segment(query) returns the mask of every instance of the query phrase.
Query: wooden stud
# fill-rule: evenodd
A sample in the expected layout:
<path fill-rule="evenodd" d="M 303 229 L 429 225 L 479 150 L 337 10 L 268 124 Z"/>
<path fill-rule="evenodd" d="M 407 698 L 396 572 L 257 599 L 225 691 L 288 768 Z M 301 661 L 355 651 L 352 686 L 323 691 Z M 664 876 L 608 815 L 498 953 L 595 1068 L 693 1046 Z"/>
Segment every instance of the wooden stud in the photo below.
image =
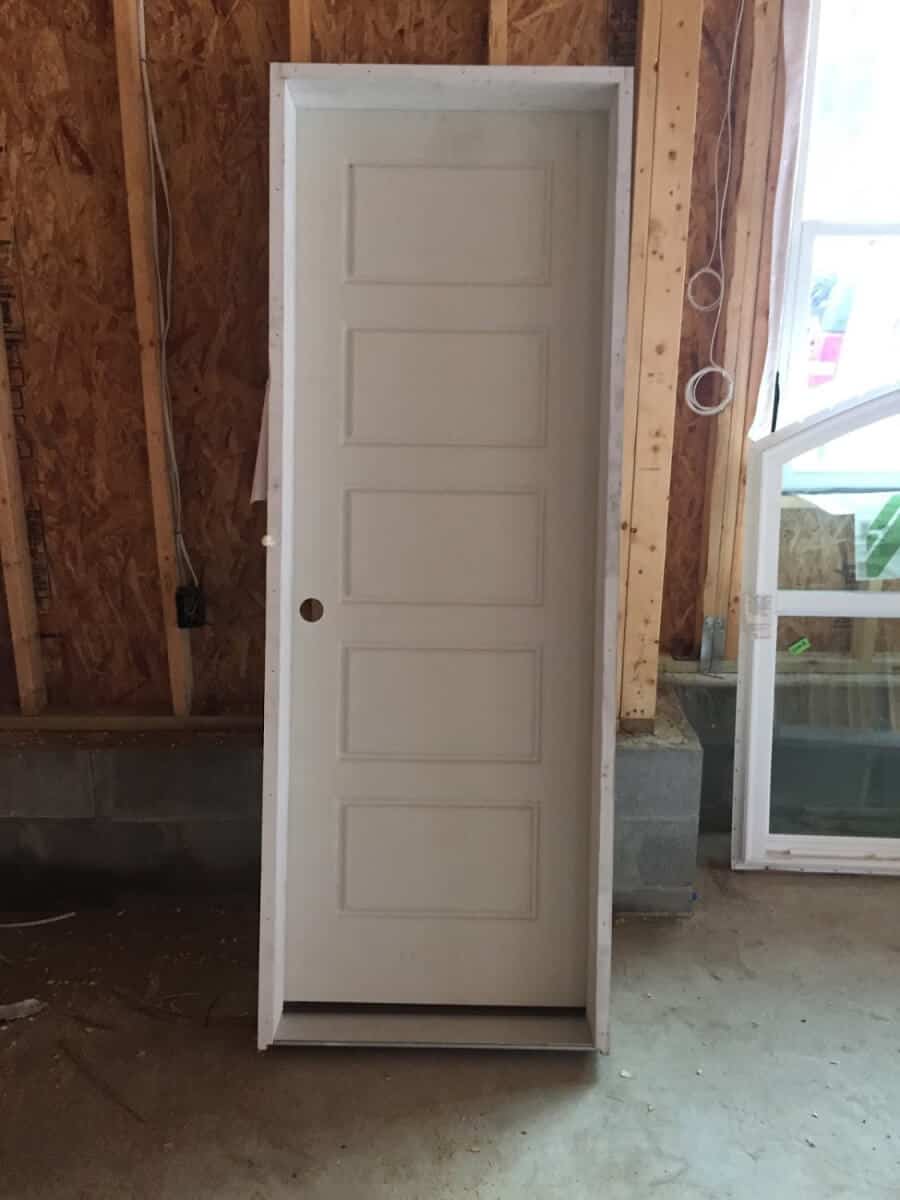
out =
<path fill-rule="evenodd" d="M 706 505 L 708 516 L 707 564 L 703 592 L 703 614 L 727 618 L 725 657 L 736 657 L 742 550 L 743 499 L 746 471 L 747 435 L 755 414 L 756 401 L 753 380 L 758 388 L 759 372 L 752 369 L 755 358 L 754 345 L 762 335 L 758 314 L 760 307 L 768 308 L 769 260 L 763 252 L 767 239 L 766 216 L 771 206 L 766 203 L 767 188 L 771 188 L 779 157 L 772 155 L 780 40 L 781 4 L 770 0 L 755 0 L 752 12 L 753 50 L 740 181 L 733 215 L 734 251 L 728 274 L 729 290 L 724 320 L 725 336 L 721 360 L 734 377 L 735 389 L 733 404 L 715 419 L 715 443 Z"/>
<path fill-rule="evenodd" d="M 13 412 L 6 348 L 0 326 L 0 553 L 21 711 L 25 716 L 34 716 L 44 709 L 47 699 L 37 617 Z"/>
<path fill-rule="evenodd" d="M 506 65 L 508 61 L 509 11 L 509 0 L 490 0 L 489 25 L 489 65 Z"/>
<path fill-rule="evenodd" d="M 624 636 L 635 458 L 641 345 L 646 284 L 649 233 L 653 148 L 656 114 L 660 25 L 662 0 L 645 0 L 640 4 L 639 17 L 636 116 L 633 159 L 632 205 L 626 345 L 626 366 L 623 423 L 623 464 L 622 475 L 618 633 L 618 681 L 617 694 L 621 697 L 624 662 Z"/>
<path fill-rule="evenodd" d="M 759 395 L 765 372 L 771 318 L 770 305 L 771 284 L 769 266 L 772 262 L 775 213 L 784 133 L 785 93 L 785 74 L 782 56 L 777 53 L 775 93 L 773 104 L 765 202 L 763 217 L 763 238 L 760 246 L 759 263 L 753 326 L 750 335 L 750 351 L 747 395 L 754 398 Z M 738 506 L 734 524 L 735 534 L 731 565 L 726 617 L 725 656 L 734 662 L 737 658 L 740 600 L 743 570 L 743 531 L 744 527 L 748 444 L 746 437 L 755 418 L 754 406 L 749 405 L 744 420 L 745 434 L 738 492 Z M 705 515 L 704 532 L 708 533 L 710 523 L 708 509 Z"/>
<path fill-rule="evenodd" d="M 289 18 L 290 32 L 290 53 L 292 62 L 310 62 L 312 58 L 312 27 L 311 0 L 290 0 Z"/>
<path fill-rule="evenodd" d="M 744 436 L 737 491 L 737 506 L 733 524 L 734 536 L 726 605 L 726 656 L 736 661 L 738 648 L 741 584 L 743 572 L 743 539 L 747 467 L 748 435 L 756 416 L 757 401 L 764 376 L 771 319 L 770 304 L 771 281 L 770 272 L 773 250 L 774 223 L 784 135 L 785 91 L 784 63 L 780 50 L 780 20 L 774 25 L 766 25 L 771 55 L 770 68 L 774 75 L 774 97 L 772 105 L 766 188 L 762 213 L 763 232 L 757 262 L 757 281 L 752 324 L 749 328 L 746 395 L 749 399 L 744 416 Z M 775 4 L 776 14 L 782 14 L 782 4 Z"/>
<path fill-rule="evenodd" d="M 631 399 L 630 429 L 634 429 L 630 511 L 627 516 L 622 684 L 619 716 L 624 729 L 652 729 L 656 707 L 662 589 L 668 514 L 668 499 L 677 387 L 697 100 L 703 1 L 699 0 L 666 0 L 660 10 L 646 245 L 629 305 L 629 322 L 640 322 L 640 338 L 632 327 L 626 369 Z M 640 72 L 655 69 L 643 56 L 653 48 L 650 34 L 641 43 Z"/>
<path fill-rule="evenodd" d="M 117 71 L 132 268 L 152 506 L 172 705 L 175 715 L 185 716 L 191 711 L 192 671 L 188 633 L 177 626 L 175 594 L 179 582 L 175 537 L 175 517 L 170 484 L 164 421 L 160 347 L 160 318 L 152 243 L 152 229 L 150 147 L 147 131 L 141 74 L 139 29 L 143 16 L 143 0 L 113 0 Z"/>

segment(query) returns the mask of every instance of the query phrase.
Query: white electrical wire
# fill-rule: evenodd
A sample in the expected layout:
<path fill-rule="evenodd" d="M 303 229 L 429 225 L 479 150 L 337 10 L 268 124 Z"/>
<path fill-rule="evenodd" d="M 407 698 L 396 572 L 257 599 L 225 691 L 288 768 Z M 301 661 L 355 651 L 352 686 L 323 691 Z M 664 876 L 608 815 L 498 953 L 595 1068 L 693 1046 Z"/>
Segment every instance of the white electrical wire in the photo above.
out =
<path fill-rule="evenodd" d="M 167 346 L 171 323 L 174 264 L 174 232 L 173 213 L 155 116 L 147 62 L 146 31 L 143 0 L 136 0 L 140 65 L 148 139 L 150 144 L 150 176 L 152 244 L 156 278 L 160 331 L 159 355 L 166 454 L 175 528 L 175 545 L 182 578 L 189 577 L 198 587 L 199 581 L 187 548 L 182 529 L 182 493 L 175 440 L 168 366 Z M 162 271 L 157 196 L 157 186 L 162 194 L 165 212 L 166 246 L 166 265 Z"/>
<path fill-rule="evenodd" d="M 726 293 L 724 258 L 724 220 L 733 162 L 733 114 L 732 110 L 737 56 L 746 0 L 739 0 L 727 84 L 726 100 L 716 144 L 714 159 L 714 188 L 716 221 L 713 244 L 707 262 L 689 277 L 686 293 L 687 301 L 696 312 L 715 312 L 709 352 L 709 363 L 691 375 L 685 386 L 685 402 L 692 412 L 701 416 L 714 416 L 724 411 L 733 400 L 735 384 L 732 374 L 716 359 L 715 349 Z M 725 393 L 718 402 L 710 404 L 701 403 L 697 395 L 702 380 L 716 376 L 725 382 Z M 695 297 L 695 286 L 703 278 L 711 280 L 715 288 L 714 297 L 704 304 Z M 720 184 L 720 162 L 723 139 L 727 136 L 727 150 L 724 178 Z"/>
<path fill-rule="evenodd" d="M 73 918 L 77 915 L 74 911 L 70 911 L 64 913 L 40 919 L 0 924 L 0 929 L 21 929 L 42 926 L 52 924 Z"/>

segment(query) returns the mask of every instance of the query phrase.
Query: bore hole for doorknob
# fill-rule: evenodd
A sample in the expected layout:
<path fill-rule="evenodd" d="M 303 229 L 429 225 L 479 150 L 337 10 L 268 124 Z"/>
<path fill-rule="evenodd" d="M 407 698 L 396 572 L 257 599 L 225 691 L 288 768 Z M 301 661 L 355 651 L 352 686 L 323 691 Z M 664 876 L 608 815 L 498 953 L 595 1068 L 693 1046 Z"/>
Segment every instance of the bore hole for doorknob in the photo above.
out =
<path fill-rule="evenodd" d="M 319 621 L 323 615 L 324 611 L 323 603 L 316 598 L 308 597 L 300 604 L 300 615 L 306 621 L 312 623 Z"/>

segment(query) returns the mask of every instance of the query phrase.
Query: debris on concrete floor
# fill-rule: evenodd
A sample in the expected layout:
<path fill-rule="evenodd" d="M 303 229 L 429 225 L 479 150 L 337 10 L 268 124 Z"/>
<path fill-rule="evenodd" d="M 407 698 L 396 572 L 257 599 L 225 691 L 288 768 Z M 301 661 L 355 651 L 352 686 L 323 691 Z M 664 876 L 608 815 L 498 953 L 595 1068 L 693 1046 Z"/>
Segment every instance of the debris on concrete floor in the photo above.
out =
<path fill-rule="evenodd" d="M 690 920 L 624 922 L 614 939 L 612 1055 L 279 1048 L 260 1054 L 255 1047 L 256 910 L 249 900 L 127 898 L 102 911 L 80 910 L 76 921 L 2 933 L 0 979 L 5 996 L 38 997 L 48 1005 L 36 1020 L 19 1020 L 0 1029 L 0 1194 L 19 1200 L 468 1200 L 638 1200 L 657 1194 L 676 1200 L 833 1200 L 888 1200 L 900 1176 L 899 963 L 896 880 L 725 874 L 704 870 L 701 902 Z"/>
<path fill-rule="evenodd" d="M 24 1019 L 35 1016 L 44 1010 L 46 1005 L 36 998 L 29 998 L 15 1003 L 0 1004 L 0 1023 L 6 1023 Z"/>

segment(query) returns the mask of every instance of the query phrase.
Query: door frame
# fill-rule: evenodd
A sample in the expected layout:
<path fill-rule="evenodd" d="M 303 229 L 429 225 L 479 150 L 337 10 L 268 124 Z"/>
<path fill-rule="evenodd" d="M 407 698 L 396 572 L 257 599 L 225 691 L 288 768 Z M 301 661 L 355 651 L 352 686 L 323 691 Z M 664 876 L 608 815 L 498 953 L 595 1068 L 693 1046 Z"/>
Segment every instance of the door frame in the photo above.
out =
<path fill-rule="evenodd" d="M 505 1046 L 608 1050 L 609 976 L 610 971 L 619 532 L 633 95 L 633 69 L 602 67 L 482 67 L 296 64 L 275 64 L 270 75 L 270 365 L 267 534 L 266 664 L 258 1032 L 259 1049 L 278 1043 Z M 295 209 L 298 109 L 375 109 L 387 110 L 608 112 L 609 116 L 606 213 L 600 336 L 604 347 L 599 429 L 594 638 L 594 709 L 592 721 L 589 932 L 585 1005 L 580 1018 L 502 1011 L 456 1015 L 400 1012 L 389 1016 L 321 1014 L 305 1017 L 284 1008 L 288 807 L 291 772 L 292 552 L 294 525 L 292 477 L 295 379 L 292 340 L 296 278 L 291 215 Z"/>

